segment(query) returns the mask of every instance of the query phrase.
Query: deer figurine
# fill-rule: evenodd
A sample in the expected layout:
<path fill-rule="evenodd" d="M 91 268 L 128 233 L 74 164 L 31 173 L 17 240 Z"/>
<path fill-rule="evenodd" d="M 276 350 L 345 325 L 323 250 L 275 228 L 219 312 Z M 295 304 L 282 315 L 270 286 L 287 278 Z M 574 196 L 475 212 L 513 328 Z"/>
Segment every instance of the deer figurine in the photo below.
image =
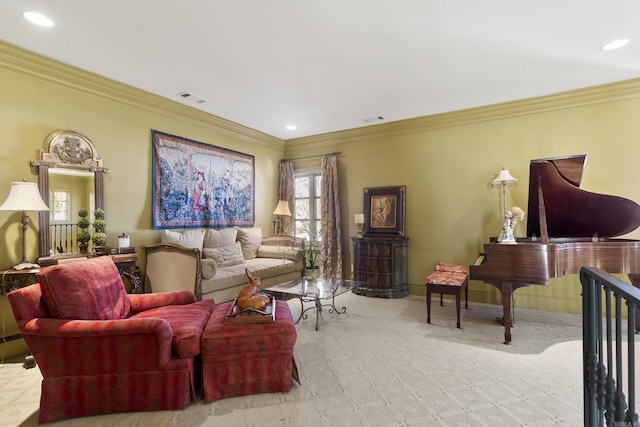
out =
<path fill-rule="evenodd" d="M 246 268 L 245 272 L 250 282 L 248 285 L 241 289 L 238 295 L 237 302 L 237 306 L 239 311 L 249 308 L 263 312 L 270 303 L 270 298 L 264 295 L 258 294 L 261 284 L 260 278 L 258 277 L 252 276 L 248 268 Z"/>

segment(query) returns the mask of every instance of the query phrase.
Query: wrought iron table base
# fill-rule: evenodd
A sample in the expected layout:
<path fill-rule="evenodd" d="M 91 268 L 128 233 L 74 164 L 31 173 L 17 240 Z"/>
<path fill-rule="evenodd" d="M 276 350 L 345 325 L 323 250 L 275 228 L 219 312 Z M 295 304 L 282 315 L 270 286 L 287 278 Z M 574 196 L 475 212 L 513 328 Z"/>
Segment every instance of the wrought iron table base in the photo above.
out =
<path fill-rule="evenodd" d="M 306 312 L 315 308 L 316 310 L 316 321 L 315 330 L 317 331 L 319 328 L 319 317 L 322 307 L 329 307 L 328 313 L 344 314 L 346 312 L 346 308 L 344 305 L 340 311 L 335 305 L 335 295 L 332 295 L 331 303 L 323 304 L 321 303 L 321 299 L 318 297 L 310 299 L 302 297 L 298 297 L 301 303 L 301 312 L 298 318 L 295 323 L 297 324 L 301 319 L 308 319 Z M 314 302 L 315 306 L 304 308 L 304 302 Z"/>

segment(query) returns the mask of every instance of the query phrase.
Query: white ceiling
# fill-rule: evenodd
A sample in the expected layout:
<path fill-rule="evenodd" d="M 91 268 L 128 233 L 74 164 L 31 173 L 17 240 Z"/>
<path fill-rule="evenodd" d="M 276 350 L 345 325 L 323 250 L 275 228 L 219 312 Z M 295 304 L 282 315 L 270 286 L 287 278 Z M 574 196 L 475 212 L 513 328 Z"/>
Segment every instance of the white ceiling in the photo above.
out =
<path fill-rule="evenodd" d="M 640 77 L 640 1 L 636 0 L 284 0 L 126 0 L 95 1 L 77 0 L 4 0 L 0 2 L 0 38 L 12 44 L 74 66 L 132 85 L 283 139 L 288 139 L 371 125 L 363 120 L 383 115 L 386 122 L 514 100 Z M 23 19 L 20 12 L 27 10 L 43 12 L 56 22 L 53 28 L 39 28 Z M 607 52 L 600 49 L 606 42 L 622 37 L 632 39 L 625 48 Z M 184 90 L 208 101 L 199 105 L 176 95 Z M 286 124 L 297 124 L 297 130 L 285 130 Z"/>

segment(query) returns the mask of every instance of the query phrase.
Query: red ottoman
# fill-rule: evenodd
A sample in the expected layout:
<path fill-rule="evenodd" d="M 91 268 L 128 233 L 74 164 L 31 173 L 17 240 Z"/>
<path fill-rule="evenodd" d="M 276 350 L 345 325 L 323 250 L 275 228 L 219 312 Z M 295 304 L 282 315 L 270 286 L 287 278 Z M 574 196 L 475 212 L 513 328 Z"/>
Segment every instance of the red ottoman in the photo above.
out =
<path fill-rule="evenodd" d="M 225 324 L 224 319 L 233 302 L 216 305 L 202 335 L 201 347 L 204 401 L 209 402 L 227 397 L 267 392 L 286 392 L 290 390 L 293 378 L 298 378 L 293 354 L 293 350 L 297 337 L 296 331 L 289 305 L 284 301 L 276 300 L 275 321 L 271 323 L 249 324 Z"/>

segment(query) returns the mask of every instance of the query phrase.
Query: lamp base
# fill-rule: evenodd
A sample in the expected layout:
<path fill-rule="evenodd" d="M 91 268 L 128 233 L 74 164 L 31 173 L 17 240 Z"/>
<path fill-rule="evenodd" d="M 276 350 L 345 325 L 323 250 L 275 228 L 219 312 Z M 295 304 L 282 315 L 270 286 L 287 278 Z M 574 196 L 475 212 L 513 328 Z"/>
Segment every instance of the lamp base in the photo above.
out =
<path fill-rule="evenodd" d="M 22 262 L 11 268 L 14 270 L 23 270 L 38 269 L 41 267 L 37 264 L 36 264 L 28 262 Z"/>

